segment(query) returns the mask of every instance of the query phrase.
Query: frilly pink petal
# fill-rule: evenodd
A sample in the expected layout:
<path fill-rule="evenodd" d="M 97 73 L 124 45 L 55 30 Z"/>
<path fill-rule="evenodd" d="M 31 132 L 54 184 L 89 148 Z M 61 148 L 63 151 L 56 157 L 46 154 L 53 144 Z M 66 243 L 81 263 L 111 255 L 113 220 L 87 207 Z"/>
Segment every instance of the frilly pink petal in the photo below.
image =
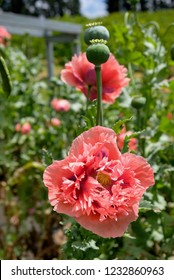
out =
<path fill-rule="evenodd" d="M 70 85 L 71 86 L 77 87 L 80 83 L 81 85 L 81 83 L 77 77 L 75 77 L 75 76 L 70 69 L 65 69 L 61 71 L 61 77 L 62 81 Z"/>
<path fill-rule="evenodd" d="M 72 144 L 71 148 L 69 152 L 69 156 L 77 157 L 84 152 L 85 143 L 90 143 L 91 147 L 95 146 L 96 143 L 106 143 L 106 146 L 108 146 L 108 149 L 111 151 L 110 158 L 119 158 L 120 156 L 120 152 L 116 144 L 116 135 L 114 131 L 112 129 L 104 127 L 98 126 L 96 126 L 83 133 L 74 140 Z M 108 143 L 110 144 L 107 145 L 107 142 Z"/>
<path fill-rule="evenodd" d="M 87 90 L 89 87 L 91 88 L 89 97 L 91 101 L 97 98 L 96 76 L 94 64 L 91 63 L 87 60 L 86 53 L 81 53 L 81 54 L 73 56 L 71 61 L 65 65 L 65 69 L 61 70 L 61 79 L 66 83 L 70 85 L 75 87 L 81 91 L 87 96 Z M 103 102 L 110 103 L 110 104 L 114 103 L 115 99 L 118 98 L 121 93 L 123 87 L 127 86 L 130 80 L 126 77 L 127 73 L 127 69 L 124 66 L 119 64 L 118 62 L 111 53 L 108 61 L 101 66 L 102 72 L 102 81 L 103 87 L 102 98 Z"/>
<path fill-rule="evenodd" d="M 116 237 L 121 237 L 127 229 L 130 223 L 136 220 L 138 216 L 138 209 L 137 205 L 135 205 L 132 210 L 132 212 L 128 214 L 130 215 L 118 217 L 118 220 L 110 219 L 109 218 L 101 222 L 99 221 L 99 217 L 92 215 L 88 216 L 84 215 L 74 219 L 76 219 L 76 220 L 80 225 L 96 234 L 105 238 Z"/>
<path fill-rule="evenodd" d="M 67 159 L 63 159 L 65 160 L 56 161 L 56 160 L 50 165 L 45 169 L 43 176 L 44 183 L 46 187 L 55 191 L 55 192 L 58 191 L 62 182 L 62 177 L 66 177 L 74 175 L 72 174 L 74 173 L 68 170 L 69 169 L 64 169 L 64 168 L 68 163 Z"/>
<path fill-rule="evenodd" d="M 124 165 L 125 168 L 129 168 L 129 170 L 131 170 L 135 172 L 135 174 L 136 178 L 140 180 L 141 184 L 144 188 L 146 188 L 150 186 L 153 186 L 155 182 L 154 179 L 154 175 L 153 170 L 150 165 L 143 157 L 139 156 L 130 153 L 126 153 L 122 155 L 122 161 Z"/>

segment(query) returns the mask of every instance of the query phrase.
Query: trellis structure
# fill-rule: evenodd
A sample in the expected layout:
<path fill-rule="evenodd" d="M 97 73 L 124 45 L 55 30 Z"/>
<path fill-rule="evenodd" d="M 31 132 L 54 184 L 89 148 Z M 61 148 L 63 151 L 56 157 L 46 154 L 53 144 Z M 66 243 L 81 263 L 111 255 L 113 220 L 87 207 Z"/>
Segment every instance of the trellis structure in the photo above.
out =
<path fill-rule="evenodd" d="M 0 25 L 6 27 L 8 31 L 12 34 L 26 35 L 26 34 L 37 37 L 44 37 L 46 44 L 48 67 L 48 76 L 50 79 L 53 75 L 54 64 L 53 45 L 55 43 L 63 43 L 72 42 L 73 46 L 73 53 L 79 53 L 81 48 L 80 43 L 80 34 L 82 30 L 82 26 L 78 24 L 74 24 L 65 22 L 50 20 L 43 17 L 38 17 L 40 18 L 30 16 L 18 15 L 13 13 L 9 13 L 0 11 Z"/>

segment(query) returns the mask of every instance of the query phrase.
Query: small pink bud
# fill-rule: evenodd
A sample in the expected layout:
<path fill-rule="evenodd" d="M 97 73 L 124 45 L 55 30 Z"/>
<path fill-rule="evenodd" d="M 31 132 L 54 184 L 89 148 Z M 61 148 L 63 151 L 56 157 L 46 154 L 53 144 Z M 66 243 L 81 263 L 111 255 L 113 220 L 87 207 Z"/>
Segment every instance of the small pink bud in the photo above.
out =
<path fill-rule="evenodd" d="M 62 111 L 64 112 L 69 111 L 69 110 L 71 106 L 69 101 L 65 99 L 59 99 L 55 98 L 51 101 L 51 105 L 55 111 Z"/>
<path fill-rule="evenodd" d="M 21 131 L 21 124 L 19 123 L 17 123 L 15 127 L 15 131 L 17 132 Z"/>
<path fill-rule="evenodd" d="M 52 118 L 51 121 L 52 126 L 56 126 L 57 127 L 61 125 L 61 121 L 60 120 L 56 118 Z"/>
<path fill-rule="evenodd" d="M 27 123 L 24 123 L 21 129 L 21 133 L 24 135 L 29 133 L 31 129 L 31 126 L 29 122 L 25 122 Z"/>

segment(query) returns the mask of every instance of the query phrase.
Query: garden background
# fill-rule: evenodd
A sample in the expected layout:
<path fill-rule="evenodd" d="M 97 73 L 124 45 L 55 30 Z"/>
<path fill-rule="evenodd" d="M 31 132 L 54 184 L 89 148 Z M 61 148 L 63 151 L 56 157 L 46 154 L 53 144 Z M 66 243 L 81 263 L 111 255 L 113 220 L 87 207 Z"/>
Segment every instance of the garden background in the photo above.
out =
<path fill-rule="evenodd" d="M 128 230 L 123 237 L 104 239 L 82 228 L 71 218 L 53 211 L 48 200 L 47 191 L 43 183 L 43 172 L 52 159 L 62 159 L 66 156 L 74 138 L 82 132 L 95 124 L 94 116 L 95 104 L 91 104 L 87 112 L 85 96 L 75 89 L 63 83 L 60 79 L 60 71 L 71 58 L 71 44 L 56 46 L 54 50 L 55 54 L 55 75 L 49 82 L 46 76 L 45 46 L 43 40 L 24 36 L 12 36 L 6 47 L 2 46 L 0 52 L 8 67 L 12 82 L 12 91 L 8 98 L 0 87 L 0 216 L 0 259 L 174 259 L 174 107 L 174 46 L 173 34 L 174 26 L 174 10 L 170 9 L 152 13 L 146 12 L 113 13 L 105 17 L 91 21 L 100 21 L 108 28 L 110 35 L 108 46 L 119 62 L 126 67 L 131 81 L 113 105 L 105 105 L 104 125 L 110 127 L 119 120 L 126 120 L 127 131 L 142 132 L 135 135 L 138 142 L 138 147 L 135 153 L 144 156 L 153 168 L 155 175 L 155 185 L 146 192 L 140 206 L 139 218 L 129 226 Z M 67 99 L 71 105 L 68 110 L 56 110 L 50 103 L 55 98 Z M 89 20 L 80 16 L 65 16 L 60 20 L 83 24 L 84 29 Z M 133 105 L 132 99 L 146 97 L 146 104 Z M 86 52 L 86 46 L 81 35 L 82 51 Z M 26 123 L 30 125 L 22 132 L 21 128 Z"/>

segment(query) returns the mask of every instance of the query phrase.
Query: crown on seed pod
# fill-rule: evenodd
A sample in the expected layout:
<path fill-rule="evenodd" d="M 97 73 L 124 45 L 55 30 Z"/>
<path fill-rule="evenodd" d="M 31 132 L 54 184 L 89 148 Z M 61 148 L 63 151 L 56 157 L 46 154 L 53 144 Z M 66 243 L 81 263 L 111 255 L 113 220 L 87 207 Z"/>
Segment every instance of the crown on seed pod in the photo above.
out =
<path fill-rule="evenodd" d="M 94 39 L 102 39 L 108 41 L 109 37 L 109 32 L 106 27 L 105 27 L 101 25 L 93 25 L 95 26 L 91 26 L 86 29 L 84 33 L 84 40 L 87 45 L 90 45 L 91 43 L 90 41 Z"/>

